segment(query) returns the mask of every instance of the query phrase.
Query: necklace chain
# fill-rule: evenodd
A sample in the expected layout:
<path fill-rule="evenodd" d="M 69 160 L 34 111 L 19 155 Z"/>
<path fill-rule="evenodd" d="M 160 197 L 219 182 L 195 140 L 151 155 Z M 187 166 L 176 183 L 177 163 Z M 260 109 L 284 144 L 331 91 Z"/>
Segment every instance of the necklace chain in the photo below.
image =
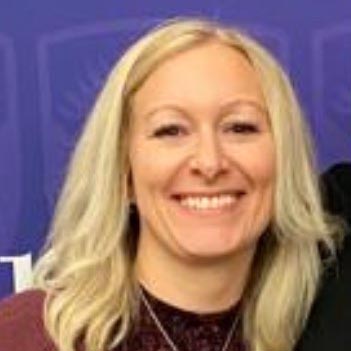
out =
<path fill-rule="evenodd" d="M 141 298 L 151 317 L 153 321 L 161 333 L 162 335 L 173 351 L 180 351 L 165 329 L 149 302 L 143 291 L 141 289 Z M 239 320 L 239 313 L 238 313 L 233 321 L 224 343 L 220 351 L 227 351 L 227 349 L 229 345 Z"/>

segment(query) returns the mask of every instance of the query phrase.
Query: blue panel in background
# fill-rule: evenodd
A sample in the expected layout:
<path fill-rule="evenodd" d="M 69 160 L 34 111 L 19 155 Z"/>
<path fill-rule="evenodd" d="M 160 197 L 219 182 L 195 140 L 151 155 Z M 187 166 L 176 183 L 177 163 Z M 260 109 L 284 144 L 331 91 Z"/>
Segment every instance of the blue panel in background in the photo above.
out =
<path fill-rule="evenodd" d="M 0 133 L 0 255 L 8 253 L 12 249 L 18 229 L 18 223 L 20 215 L 21 175 L 21 161 L 20 138 L 19 122 L 17 112 L 17 92 L 16 88 L 17 80 L 15 65 L 14 49 L 10 39 L 0 34 Z"/>
<path fill-rule="evenodd" d="M 12 265 L 9 263 L 1 263 L 0 266 L 0 298 L 8 295 L 13 291 L 12 274 Z"/>
<path fill-rule="evenodd" d="M 316 129 L 319 142 L 326 164 L 331 164 L 337 161 L 342 161 L 350 157 L 351 147 L 351 36 L 351 23 L 348 24 L 332 26 L 316 32 L 313 43 L 313 66 L 315 87 L 314 88 L 315 97 L 314 101 L 316 111 L 318 111 L 318 125 Z"/>
<path fill-rule="evenodd" d="M 96 97 L 106 78 L 107 74 L 120 55 L 140 34 L 144 30 L 154 24 L 154 21 L 126 21 L 120 20 L 113 23 L 94 24 L 90 26 L 72 27 L 40 38 L 38 49 L 39 85 L 39 98 L 41 106 L 43 141 L 42 148 L 44 171 L 45 194 L 51 210 L 55 202 L 59 185 L 62 181 L 67 160 L 74 146 L 76 138 L 85 119 L 91 108 Z"/>

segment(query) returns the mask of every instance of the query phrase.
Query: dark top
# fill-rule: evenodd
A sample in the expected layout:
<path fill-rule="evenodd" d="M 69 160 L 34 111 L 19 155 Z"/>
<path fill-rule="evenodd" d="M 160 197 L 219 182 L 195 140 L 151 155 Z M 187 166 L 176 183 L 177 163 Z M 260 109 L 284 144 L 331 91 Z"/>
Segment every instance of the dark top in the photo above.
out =
<path fill-rule="evenodd" d="M 162 325 L 164 329 L 176 346 L 179 351 L 221 351 L 225 343 L 234 322 L 236 326 L 232 337 L 226 351 L 244 351 L 245 347 L 241 341 L 241 326 L 239 304 L 227 310 L 219 313 L 212 313 L 200 314 L 183 310 L 170 305 L 148 294 L 144 289 L 144 293 L 153 311 Z M 142 302 L 140 308 L 140 321 L 136 326 L 135 331 L 131 333 L 122 347 L 117 349 L 123 351 L 139 351 L 172 350 L 166 339 L 161 333 L 147 308 Z"/>

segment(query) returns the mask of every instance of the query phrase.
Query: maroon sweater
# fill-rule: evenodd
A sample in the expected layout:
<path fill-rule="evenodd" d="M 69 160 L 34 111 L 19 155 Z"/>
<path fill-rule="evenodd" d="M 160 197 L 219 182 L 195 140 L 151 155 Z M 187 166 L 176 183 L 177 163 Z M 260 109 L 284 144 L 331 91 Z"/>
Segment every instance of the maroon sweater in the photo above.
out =
<path fill-rule="evenodd" d="M 231 325 L 238 312 L 238 306 L 234 306 L 227 311 L 209 314 L 198 314 L 178 309 L 159 300 L 145 292 L 150 304 L 170 336 L 180 351 L 221 351 Z M 45 330 L 43 323 L 43 310 L 44 292 L 33 290 L 9 297 L 0 303 L 0 351 L 57 351 L 57 349 Z M 140 319 L 123 343 L 113 351 L 172 351 L 167 342 L 156 326 L 153 320 L 143 304 L 141 304 Z M 242 351 L 246 349 L 241 341 L 241 327 L 239 322 L 227 351 Z"/>
<path fill-rule="evenodd" d="M 15 295 L 6 299 L 0 304 L 0 351 L 52 351 L 56 350 L 55 346 L 45 331 L 43 324 L 43 309 L 44 293 L 38 290 L 34 290 Z"/>

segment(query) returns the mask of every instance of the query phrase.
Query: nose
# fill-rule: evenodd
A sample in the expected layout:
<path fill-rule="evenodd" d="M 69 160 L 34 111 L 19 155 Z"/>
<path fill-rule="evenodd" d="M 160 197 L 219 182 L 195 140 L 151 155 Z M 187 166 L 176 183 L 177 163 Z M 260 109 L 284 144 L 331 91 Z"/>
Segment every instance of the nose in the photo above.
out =
<path fill-rule="evenodd" d="M 207 133 L 199 138 L 198 142 L 190 163 L 192 173 L 204 177 L 207 182 L 211 182 L 215 181 L 218 177 L 228 172 L 229 162 L 222 147 L 220 140 L 219 141 L 217 136 L 212 133 Z"/>

